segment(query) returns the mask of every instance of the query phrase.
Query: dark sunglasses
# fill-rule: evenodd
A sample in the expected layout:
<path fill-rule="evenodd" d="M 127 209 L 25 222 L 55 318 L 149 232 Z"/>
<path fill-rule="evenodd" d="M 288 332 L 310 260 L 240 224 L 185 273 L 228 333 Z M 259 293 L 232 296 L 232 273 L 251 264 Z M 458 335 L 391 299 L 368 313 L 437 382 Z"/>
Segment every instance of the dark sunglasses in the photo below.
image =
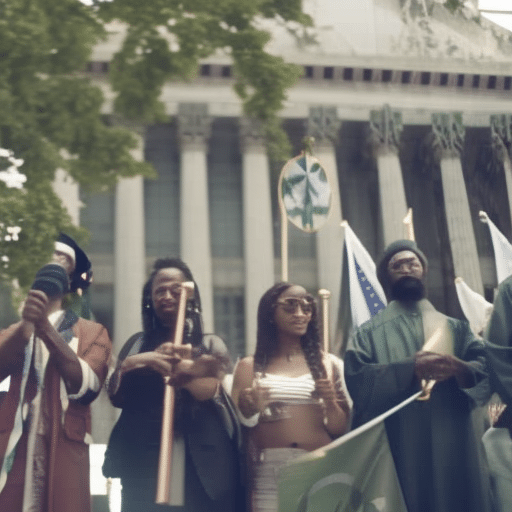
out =
<path fill-rule="evenodd" d="M 283 299 L 277 300 L 276 304 L 281 306 L 286 313 L 294 313 L 299 306 L 304 314 L 308 314 L 312 313 L 314 304 L 314 298 L 310 296 L 305 296 L 307 297 L 299 298 L 290 297 Z"/>

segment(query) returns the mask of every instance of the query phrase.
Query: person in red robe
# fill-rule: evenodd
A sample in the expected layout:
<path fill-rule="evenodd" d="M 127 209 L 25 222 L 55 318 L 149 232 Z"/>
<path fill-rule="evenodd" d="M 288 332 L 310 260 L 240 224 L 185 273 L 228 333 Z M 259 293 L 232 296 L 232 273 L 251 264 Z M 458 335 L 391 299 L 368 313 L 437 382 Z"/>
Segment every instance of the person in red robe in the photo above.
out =
<path fill-rule="evenodd" d="M 0 404 L 0 510 L 12 512 L 91 512 L 88 445 L 91 441 L 91 421 L 90 404 L 98 395 L 107 374 L 111 350 L 111 342 L 105 327 L 92 321 L 77 317 L 70 309 L 63 310 L 63 300 L 68 293 L 87 288 L 92 275 L 90 260 L 73 239 L 62 233 L 56 243 L 52 262 L 39 270 L 24 303 L 20 321 L 0 332 L 0 381 L 10 378 L 9 390 Z"/>

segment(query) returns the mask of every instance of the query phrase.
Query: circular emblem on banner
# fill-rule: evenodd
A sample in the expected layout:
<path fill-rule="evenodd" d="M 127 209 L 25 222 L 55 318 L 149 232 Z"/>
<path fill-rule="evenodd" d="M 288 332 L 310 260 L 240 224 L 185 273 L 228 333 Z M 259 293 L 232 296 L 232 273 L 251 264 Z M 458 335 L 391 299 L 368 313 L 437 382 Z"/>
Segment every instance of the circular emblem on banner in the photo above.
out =
<path fill-rule="evenodd" d="M 338 473 L 327 476 L 321 479 L 309 488 L 303 495 L 297 508 L 297 512 L 307 512 L 319 510 L 323 512 L 341 512 L 345 511 L 356 512 L 383 512 L 387 509 L 385 498 L 376 499 L 371 502 L 367 500 L 361 491 L 354 486 L 354 479 L 351 475 Z"/>
<path fill-rule="evenodd" d="M 319 230 L 327 221 L 330 209 L 332 195 L 326 172 L 316 157 L 306 153 L 298 156 L 288 161 L 283 168 L 280 181 L 280 195 L 288 218 L 295 226 L 304 231 L 311 232 Z"/>

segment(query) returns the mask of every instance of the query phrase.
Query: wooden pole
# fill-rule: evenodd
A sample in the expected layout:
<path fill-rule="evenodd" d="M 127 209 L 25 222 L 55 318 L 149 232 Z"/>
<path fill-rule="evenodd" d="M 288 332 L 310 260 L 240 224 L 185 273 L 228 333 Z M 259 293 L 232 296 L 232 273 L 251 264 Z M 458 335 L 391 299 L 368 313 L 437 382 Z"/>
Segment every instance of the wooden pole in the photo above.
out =
<path fill-rule="evenodd" d="M 403 220 L 403 222 L 405 230 L 405 235 L 408 240 L 415 241 L 415 237 L 413 221 L 413 213 L 412 208 L 409 208 L 407 214 Z"/>
<path fill-rule="evenodd" d="M 170 489 L 171 467 L 173 436 L 173 423 L 174 411 L 175 391 L 170 382 L 170 376 L 164 378 L 165 386 L 162 419 L 161 438 L 158 469 L 156 500 L 156 504 L 168 504 L 170 500 Z M 194 282 L 183 282 L 181 285 L 181 291 L 178 309 L 174 339 L 174 343 L 177 347 L 182 344 L 187 300 L 192 296 L 194 289 Z"/>
<path fill-rule="evenodd" d="M 325 289 L 321 289 L 317 292 L 321 298 L 322 306 L 322 311 L 323 343 L 323 347 L 326 354 L 330 352 L 329 331 L 329 302 L 331 294 L 329 290 Z"/>
<path fill-rule="evenodd" d="M 282 195 L 282 187 L 284 172 L 284 167 L 279 178 L 278 189 L 278 197 L 279 207 L 281 218 L 281 262 L 282 266 L 281 273 L 281 280 L 286 282 L 288 279 L 288 219 L 287 214 Z"/>

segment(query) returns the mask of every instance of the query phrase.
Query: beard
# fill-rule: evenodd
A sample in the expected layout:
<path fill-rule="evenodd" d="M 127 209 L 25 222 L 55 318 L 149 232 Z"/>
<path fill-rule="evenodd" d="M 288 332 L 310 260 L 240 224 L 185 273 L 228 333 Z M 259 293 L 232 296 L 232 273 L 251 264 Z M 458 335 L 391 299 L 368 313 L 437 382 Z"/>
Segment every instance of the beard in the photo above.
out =
<path fill-rule="evenodd" d="M 409 276 L 401 278 L 392 285 L 391 290 L 391 299 L 401 301 L 419 301 L 425 297 L 425 288 L 423 283 L 420 279 Z"/>

